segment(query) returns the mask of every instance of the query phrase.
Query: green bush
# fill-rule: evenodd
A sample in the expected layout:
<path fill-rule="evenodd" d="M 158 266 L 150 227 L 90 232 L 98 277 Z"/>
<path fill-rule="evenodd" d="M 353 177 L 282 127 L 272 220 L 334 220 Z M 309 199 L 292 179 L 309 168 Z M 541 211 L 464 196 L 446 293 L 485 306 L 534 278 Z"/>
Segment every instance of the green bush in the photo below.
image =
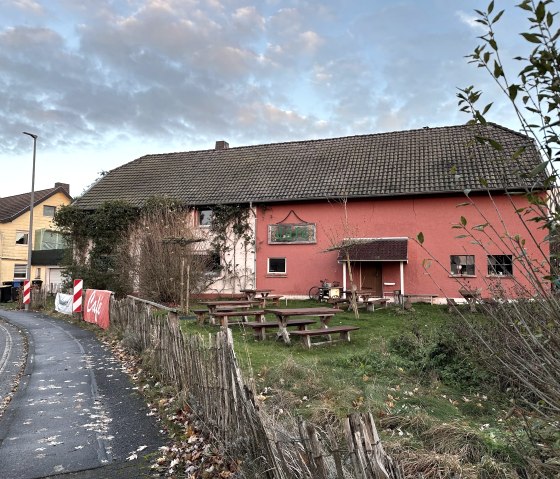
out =
<path fill-rule="evenodd" d="M 448 385 L 457 385 L 465 387 L 476 387 L 490 380 L 490 375 L 480 365 L 473 361 L 467 345 L 463 343 L 452 329 L 444 329 L 435 333 L 407 332 L 390 339 L 388 344 L 389 350 L 407 361 L 407 368 L 413 372 L 418 373 L 426 377 L 431 377 L 435 374 L 439 380 Z"/>

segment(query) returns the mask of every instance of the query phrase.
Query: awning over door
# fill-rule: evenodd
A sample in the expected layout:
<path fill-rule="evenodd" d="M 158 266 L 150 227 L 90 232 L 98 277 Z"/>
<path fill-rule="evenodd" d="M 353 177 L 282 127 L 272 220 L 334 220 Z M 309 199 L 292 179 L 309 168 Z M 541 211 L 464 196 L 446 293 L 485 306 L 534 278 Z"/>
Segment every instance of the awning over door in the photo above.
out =
<path fill-rule="evenodd" d="M 358 262 L 371 261 L 393 261 L 406 262 L 408 259 L 408 238 L 354 238 L 352 239 L 345 239 L 342 244 L 335 249 L 339 250 L 338 261 L 346 261 L 349 255 L 350 261 Z"/>

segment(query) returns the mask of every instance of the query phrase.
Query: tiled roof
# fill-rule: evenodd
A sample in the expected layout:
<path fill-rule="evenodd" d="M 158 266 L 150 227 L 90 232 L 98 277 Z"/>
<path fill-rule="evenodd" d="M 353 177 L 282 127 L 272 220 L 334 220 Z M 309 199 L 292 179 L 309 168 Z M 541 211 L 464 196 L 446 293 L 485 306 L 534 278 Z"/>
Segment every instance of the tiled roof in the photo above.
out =
<path fill-rule="evenodd" d="M 31 192 L 21 194 L 2 198 L 0 198 L 0 223 L 6 223 L 12 221 L 29 210 L 30 206 Z M 34 206 L 35 206 L 46 200 L 51 196 L 58 192 L 63 192 L 71 199 L 67 190 L 67 184 L 66 188 L 63 186 L 59 186 L 49 189 L 34 191 Z"/>
<path fill-rule="evenodd" d="M 369 239 L 364 238 L 348 240 L 339 248 L 339 261 L 345 261 L 348 259 L 351 261 L 407 261 L 408 257 L 407 252 L 408 238 L 381 238 Z"/>
<path fill-rule="evenodd" d="M 492 190 L 516 189 L 523 185 L 518 172 L 528 172 L 542 161 L 533 143 L 528 137 L 497 125 L 487 124 L 444 127 L 326 139 L 270 144 L 222 149 L 147 155 L 110 171 L 75 203 L 84 208 L 96 208 L 106 201 L 122 199 L 140 207 L 150 196 L 168 196 L 193 205 L 288 201 L 333 198 L 349 198 L 448 193 L 483 189 L 480 179 L 484 178 Z M 476 136 L 491 138 L 504 146 L 503 154 L 474 140 Z M 525 145 L 527 149 L 515 162 L 503 160 Z"/>

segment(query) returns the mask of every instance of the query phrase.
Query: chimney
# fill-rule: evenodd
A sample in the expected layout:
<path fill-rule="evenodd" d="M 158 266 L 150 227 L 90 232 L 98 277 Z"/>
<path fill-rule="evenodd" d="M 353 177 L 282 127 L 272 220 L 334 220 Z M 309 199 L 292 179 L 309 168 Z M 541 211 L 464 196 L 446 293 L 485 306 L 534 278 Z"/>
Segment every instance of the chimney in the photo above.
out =
<path fill-rule="evenodd" d="M 70 185 L 66 183 L 56 182 L 55 184 L 55 188 L 61 187 L 62 188 L 69 194 L 70 194 Z"/>
<path fill-rule="evenodd" d="M 215 150 L 222 150 L 229 149 L 229 143 L 223 140 L 219 140 L 221 141 L 216 141 L 215 146 Z"/>

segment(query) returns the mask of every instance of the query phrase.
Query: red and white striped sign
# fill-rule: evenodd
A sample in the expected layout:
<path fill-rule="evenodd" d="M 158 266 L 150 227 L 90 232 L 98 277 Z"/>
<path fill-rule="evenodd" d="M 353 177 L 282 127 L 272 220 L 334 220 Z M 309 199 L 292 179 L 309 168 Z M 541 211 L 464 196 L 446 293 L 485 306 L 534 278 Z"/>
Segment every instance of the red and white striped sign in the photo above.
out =
<path fill-rule="evenodd" d="M 83 280 L 79 279 L 74 281 L 73 294 L 73 307 L 72 311 L 76 313 L 82 311 L 82 296 L 83 284 Z"/>
<path fill-rule="evenodd" d="M 30 304 L 31 300 L 31 281 L 29 280 L 24 280 L 23 300 L 23 304 Z"/>

